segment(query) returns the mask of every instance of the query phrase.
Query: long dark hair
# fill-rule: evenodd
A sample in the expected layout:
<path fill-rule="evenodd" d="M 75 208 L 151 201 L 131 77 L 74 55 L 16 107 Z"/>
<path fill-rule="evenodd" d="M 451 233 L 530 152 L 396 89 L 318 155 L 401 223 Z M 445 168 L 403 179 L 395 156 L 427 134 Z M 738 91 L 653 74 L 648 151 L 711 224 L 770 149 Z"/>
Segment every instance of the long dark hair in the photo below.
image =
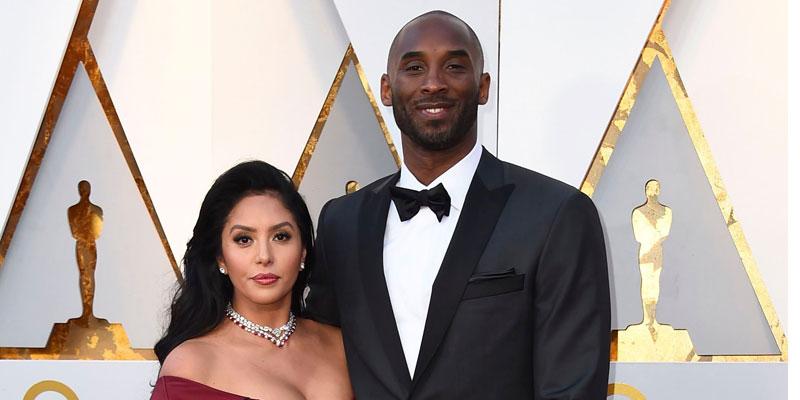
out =
<path fill-rule="evenodd" d="M 231 301 L 233 288 L 229 278 L 218 271 L 217 258 L 221 253 L 221 233 L 231 211 L 240 200 L 249 195 L 270 193 L 276 196 L 295 218 L 306 254 L 304 271 L 300 271 L 292 290 L 291 311 L 299 316 L 303 316 L 302 298 L 308 276 L 314 265 L 314 241 L 312 221 L 307 207 L 286 173 L 262 161 L 248 161 L 235 166 L 218 177 L 204 198 L 192 236 L 188 243 L 183 260 L 184 280 L 177 290 L 172 301 L 170 322 L 165 334 L 156 344 L 154 350 L 161 365 L 172 350 L 184 341 L 201 336 L 209 332 L 223 320 L 227 304 Z"/>

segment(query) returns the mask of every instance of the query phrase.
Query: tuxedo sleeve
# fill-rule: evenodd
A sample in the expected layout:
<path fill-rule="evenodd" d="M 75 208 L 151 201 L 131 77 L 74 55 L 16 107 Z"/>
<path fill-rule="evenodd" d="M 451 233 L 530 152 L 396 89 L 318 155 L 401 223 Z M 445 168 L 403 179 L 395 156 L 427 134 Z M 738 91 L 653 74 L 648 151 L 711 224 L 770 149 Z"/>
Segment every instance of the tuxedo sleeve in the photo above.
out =
<path fill-rule="evenodd" d="M 535 399 L 605 399 L 607 395 L 610 337 L 610 304 L 607 265 L 603 232 L 595 206 L 589 198 L 582 193 L 577 192 L 561 204 L 552 224 L 542 252 L 535 278 L 535 325 L 533 354 Z"/>
<path fill-rule="evenodd" d="M 307 311 L 310 318 L 318 322 L 336 326 L 340 326 L 340 322 L 333 277 L 330 267 L 327 261 L 327 255 L 325 249 L 325 243 L 330 227 L 326 225 L 325 220 L 326 213 L 331 203 L 327 202 L 320 213 L 317 229 L 317 236 L 315 252 L 315 264 L 309 276 L 308 286 L 309 290 L 305 302 Z"/>

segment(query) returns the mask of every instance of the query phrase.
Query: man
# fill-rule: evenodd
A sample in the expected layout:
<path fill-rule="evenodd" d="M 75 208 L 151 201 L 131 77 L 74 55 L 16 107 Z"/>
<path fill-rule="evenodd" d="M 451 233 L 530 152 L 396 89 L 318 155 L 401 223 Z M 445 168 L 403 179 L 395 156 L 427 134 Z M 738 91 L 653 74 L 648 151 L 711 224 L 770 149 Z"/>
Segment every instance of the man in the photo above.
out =
<path fill-rule="evenodd" d="M 483 72 L 483 51 L 471 28 L 452 14 L 436 11 L 416 17 L 399 31 L 390 49 L 387 68 L 381 82 L 381 101 L 392 108 L 402 135 L 404 164 L 398 173 L 379 180 L 354 193 L 328 202 L 320 214 L 318 229 L 318 258 L 306 303 L 314 319 L 341 326 L 353 388 L 358 399 L 601 399 L 606 397 L 610 336 L 608 277 L 603 236 L 597 213 L 590 199 L 572 187 L 523 168 L 499 161 L 477 144 L 477 107 L 488 100 L 490 76 Z"/>

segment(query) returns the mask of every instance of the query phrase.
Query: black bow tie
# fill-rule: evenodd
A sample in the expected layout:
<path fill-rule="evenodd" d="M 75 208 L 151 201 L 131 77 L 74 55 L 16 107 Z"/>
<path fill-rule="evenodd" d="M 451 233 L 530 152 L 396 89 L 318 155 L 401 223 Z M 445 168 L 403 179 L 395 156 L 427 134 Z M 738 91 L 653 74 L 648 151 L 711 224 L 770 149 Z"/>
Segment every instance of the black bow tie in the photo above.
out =
<path fill-rule="evenodd" d="M 433 211 L 440 222 L 444 216 L 449 215 L 451 199 L 444 186 L 441 183 L 431 189 L 426 189 L 419 191 L 403 188 L 395 186 L 390 188 L 391 197 L 395 203 L 401 221 L 409 220 L 417 214 L 422 206 L 427 206 Z"/>

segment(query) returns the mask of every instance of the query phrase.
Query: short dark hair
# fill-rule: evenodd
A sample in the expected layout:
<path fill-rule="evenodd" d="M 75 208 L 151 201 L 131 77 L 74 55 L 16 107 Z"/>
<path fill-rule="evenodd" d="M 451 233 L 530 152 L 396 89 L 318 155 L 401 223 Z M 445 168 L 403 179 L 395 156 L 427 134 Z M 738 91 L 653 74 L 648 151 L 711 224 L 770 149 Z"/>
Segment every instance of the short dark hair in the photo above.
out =
<path fill-rule="evenodd" d="M 420 19 L 430 16 L 439 16 L 453 19 L 467 28 L 470 37 L 476 45 L 479 55 L 479 61 L 481 68 L 481 72 L 483 72 L 484 56 L 482 45 L 477 35 L 470 25 L 468 24 L 460 18 L 451 13 L 441 10 L 433 10 L 420 15 L 407 22 L 397 33 L 392 40 L 389 51 L 389 57 L 391 57 L 400 35 L 406 28 L 410 24 Z M 389 60 L 387 60 L 387 73 L 389 68 L 388 65 Z"/>
<path fill-rule="evenodd" d="M 299 316 L 305 315 L 302 299 L 308 276 L 314 265 L 314 237 L 312 221 L 307 206 L 286 173 L 263 161 L 249 161 L 238 164 L 221 175 L 214 182 L 203 200 L 193 234 L 187 245 L 183 260 L 184 280 L 175 293 L 170 310 L 170 321 L 165 334 L 155 345 L 154 351 L 162 364 L 169 353 L 184 341 L 204 335 L 216 327 L 225 317 L 227 304 L 231 301 L 233 287 L 229 278 L 218 271 L 217 260 L 221 253 L 221 234 L 230 212 L 243 198 L 251 195 L 268 194 L 275 195 L 292 214 L 298 226 L 302 243 L 306 252 L 304 270 L 300 271 L 291 293 L 291 311 Z"/>

